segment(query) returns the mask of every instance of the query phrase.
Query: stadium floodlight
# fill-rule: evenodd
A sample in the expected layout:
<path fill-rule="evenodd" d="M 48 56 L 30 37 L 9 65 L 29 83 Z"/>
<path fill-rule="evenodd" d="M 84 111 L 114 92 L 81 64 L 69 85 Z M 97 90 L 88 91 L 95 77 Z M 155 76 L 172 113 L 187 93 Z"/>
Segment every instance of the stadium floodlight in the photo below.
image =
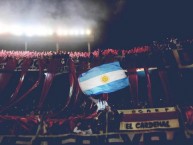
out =
<path fill-rule="evenodd" d="M 89 29 L 86 30 L 86 35 L 91 35 L 91 30 Z"/>
<path fill-rule="evenodd" d="M 25 33 L 24 34 L 25 36 L 30 37 L 34 36 L 36 31 L 38 31 L 33 27 L 29 26 L 29 27 L 24 28 Z"/>
<path fill-rule="evenodd" d="M 65 30 L 63 32 L 63 36 L 68 36 L 69 35 L 69 31 Z"/>
<path fill-rule="evenodd" d="M 85 31 L 82 29 L 79 31 L 80 35 L 85 35 Z"/>
<path fill-rule="evenodd" d="M 25 39 L 24 38 L 25 44 L 25 50 L 29 49 L 28 48 L 28 40 L 26 37 L 44 37 L 57 36 L 53 38 L 56 40 L 56 47 L 57 51 L 59 48 L 59 44 L 60 40 L 64 40 L 64 39 L 60 39 L 60 37 L 65 37 L 65 39 L 68 39 L 67 37 L 74 39 L 72 38 L 79 38 L 79 35 L 82 41 L 82 37 L 84 41 L 86 39 L 88 47 L 88 51 L 89 53 L 91 52 L 91 48 L 90 44 L 94 39 L 94 33 L 89 29 L 85 29 L 78 26 L 73 28 L 59 27 L 52 28 L 41 25 L 28 25 L 19 23 L 13 24 L 7 24 L 0 22 L 0 35 L 7 35 L 22 36 L 26 36 Z"/>
<path fill-rule="evenodd" d="M 75 36 L 80 35 L 80 34 L 78 29 L 75 29 L 74 28 L 73 33 Z"/>
<path fill-rule="evenodd" d="M 0 23 L 0 34 L 5 34 L 7 30 L 6 29 L 4 25 Z"/>
<path fill-rule="evenodd" d="M 49 29 L 51 28 L 42 27 L 38 27 L 35 32 L 36 32 L 35 35 L 38 36 L 49 36 L 53 35 L 53 30 Z"/>
<path fill-rule="evenodd" d="M 53 35 L 53 30 L 52 30 L 49 28 L 48 28 L 41 26 L 28 26 L 23 29 L 24 33 L 24 35 L 28 37 L 38 36 L 42 37 L 40 36 L 49 36 Z"/>
<path fill-rule="evenodd" d="M 12 33 L 13 35 L 20 36 L 24 34 L 24 32 L 22 26 L 18 25 L 13 25 L 9 28 L 11 29 L 8 29 L 8 33 Z"/>
<path fill-rule="evenodd" d="M 74 30 L 72 28 L 70 31 L 69 29 L 69 34 L 70 36 L 74 35 Z"/>
<path fill-rule="evenodd" d="M 51 28 L 39 25 L 27 25 L 19 24 L 7 25 L 0 23 L 0 35 L 8 34 L 11 35 L 19 36 L 36 37 L 34 36 L 40 37 L 53 36 L 51 35 L 56 34 L 58 36 L 71 36 L 69 37 L 78 36 L 88 36 L 92 33 L 90 29 L 77 28 L 69 29 L 64 28 L 52 29 Z"/>
<path fill-rule="evenodd" d="M 58 29 L 56 32 L 56 35 L 61 36 L 66 36 L 70 33 L 65 29 L 60 29 L 62 28 Z"/>
<path fill-rule="evenodd" d="M 80 35 L 80 30 L 76 29 L 71 29 L 69 32 L 70 36 L 76 36 Z"/>
<path fill-rule="evenodd" d="M 91 30 L 87 29 L 88 30 L 80 29 L 67 29 L 69 30 L 65 29 L 59 29 L 56 31 L 56 35 L 61 36 L 75 36 L 90 35 L 91 34 Z"/>

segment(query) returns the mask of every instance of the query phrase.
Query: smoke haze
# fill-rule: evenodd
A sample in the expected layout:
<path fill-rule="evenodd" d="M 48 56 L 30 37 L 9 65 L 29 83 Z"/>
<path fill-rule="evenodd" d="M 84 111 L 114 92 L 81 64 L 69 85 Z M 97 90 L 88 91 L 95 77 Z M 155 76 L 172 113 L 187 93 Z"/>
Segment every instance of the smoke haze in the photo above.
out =
<path fill-rule="evenodd" d="M 89 28 L 96 27 L 98 21 L 104 20 L 108 18 L 108 6 L 104 1 L 98 0 L 100 1 L 78 0 L 0 0 L 0 22 L 8 24 L 6 23 L 12 24 L 10 23 L 28 24 L 45 25 L 52 27 L 56 27 L 60 26 L 65 27 L 77 27 L 77 25 L 80 27 Z"/>

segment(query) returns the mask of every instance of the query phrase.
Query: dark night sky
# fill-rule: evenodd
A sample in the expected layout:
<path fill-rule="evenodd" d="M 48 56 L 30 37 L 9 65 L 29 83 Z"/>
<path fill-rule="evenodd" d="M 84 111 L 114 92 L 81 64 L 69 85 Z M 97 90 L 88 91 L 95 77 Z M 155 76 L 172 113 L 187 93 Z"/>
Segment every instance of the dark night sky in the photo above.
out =
<path fill-rule="evenodd" d="M 126 47 L 130 45 L 141 44 L 154 41 L 152 40 L 159 40 L 168 37 L 175 36 L 181 38 L 191 38 L 193 35 L 193 11 L 192 7 L 190 3 L 178 2 L 172 1 L 174 2 L 152 1 L 140 1 L 142 2 L 134 1 L 125 1 L 121 11 L 118 13 L 113 13 L 113 8 L 112 6 L 111 17 L 108 22 L 103 22 L 105 27 L 104 30 L 104 37 L 102 37 L 106 42 L 106 47 Z"/>
<path fill-rule="evenodd" d="M 87 25 L 94 28 L 95 36 L 95 40 L 92 44 L 92 47 L 97 48 L 121 48 L 128 49 L 134 46 L 143 44 L 150 43 L 154 40 L 160 40 L 168 37 L 175 36 L 179 38 L 193 38 L 193 11 L 191 3 L 183 1 L 179 2 L 172 0 L 170 2 L 167 0 L 140 0 L 142 1 L 136 0 L 54 0 L 0 0 L 0 6 L 1 10 L 0 15 L 0 21 L 4 20 L 9 17 L 9 21 L 14 20 L 21 20 L 26 22 L 24 23 L 34 23 L 34 21 L 42 22 L 44 24 L 49 24 L 53 25 L 66 23 L 71 26 L 73 24 Z"/>

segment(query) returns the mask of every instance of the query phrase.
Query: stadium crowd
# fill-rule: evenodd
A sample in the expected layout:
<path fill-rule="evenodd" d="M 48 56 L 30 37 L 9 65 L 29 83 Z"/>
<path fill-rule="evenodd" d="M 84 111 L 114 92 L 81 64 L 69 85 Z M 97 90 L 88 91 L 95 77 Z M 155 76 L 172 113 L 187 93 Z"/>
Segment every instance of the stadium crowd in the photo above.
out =
<path fill-rule="evenodd" d="M 76 69 L 88 69 L 97 65 L 109 62 L 116 60 L 120 61 L 121 66 L 125 69 L 132 68 L 149 67 L 153 67 L 164 68 L 167 66 L 176 67 L 177 65 L 173 54 L 173 50 L 182 50 L 188 53 L 189 56 L 185 55 L 183 56 L 186 57 L 193 56 L 193 40 L 180 41 L 176 39 L 172 38 L 173 39 L 167 39 L 163 41 L 158 42 L 154 41 L 149 45 L 139 46 L 128 50 L 126 49 L 118 50 L 109 48 L 104 50 L 100 49 L 93 50 L 91 53 L 87 52 L 67 52 L 63 50 L 53 51 L 44 51 L 40 52 L 36 51 L 14 51 L 0 50 L 0 64 L 1 64 L 11 59 L 20 60 L 31 59 L 50 60 L 49 63 L 55 59 L 60 59 L 64 61 L 64 65 L 67 65 L 67 60 L 71 58 L 74 60 L 75 64 L 79 64 L 79 67 Z M 64 118 L 52 118 L 52 111 L 47 105 L 46 111 L 40 112 L 33 110 L 27 113 L 25 109 L 20 113 L 24 116 L 16 116 L 21 114 L 18 112 L 21 108 L 17 106 L 8 113 L 7 112 L 0 115 L 0 120 L 1 124 L 0 127 L 1 133 L 6 134 L 49 134 L 74 133 L 81 133 L 86 134 L 87 130 L 90 134 L 95 133 L 99 133 L 101 130 L 97 130 L 98 127 L 105 133 L 105 116 L 106 112 L 101 114 L 99 117 L 97 114 L 97 108 L 93 107 L 92 103 L 88 103 L 84 104 L 84 102 L 71 113 L 68 109 L 64 111 L 68 115 Z M 120 117 L 114 109 L 109 115 L 109 131 L 117 131 Z M 149 104 L 138 104 L 138 107 L 142 108 L 144 107 L 148 107 Z M 86 67 L 83 66 L 83 62 L 86 62 Z M 0 70 L 7 69 L 1 66 Z M 4 104 L 0 103 L 1 109 Z M 29 77 L 30 82 L 34 80 Z M 60 104 L 57 106 L 64 105 L 65 104 Z M 126 102 L 124 99 L 124 103 L 130 103 Z M 12 113 L 14 109 L 16 112 Z M 37 92 L 40 94 L 41 91 Z M 76 128 L 77 124 L 79 126 Z M 100 127 L 98 125 L 99 123 Z"/>

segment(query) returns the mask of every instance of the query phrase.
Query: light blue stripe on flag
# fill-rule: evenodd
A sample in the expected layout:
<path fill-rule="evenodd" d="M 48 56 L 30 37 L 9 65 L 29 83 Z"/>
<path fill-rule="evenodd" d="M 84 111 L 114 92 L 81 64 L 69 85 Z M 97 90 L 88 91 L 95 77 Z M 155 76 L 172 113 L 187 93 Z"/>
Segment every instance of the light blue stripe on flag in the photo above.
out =
<path fill-rule="evenodd" d="M 93 68 L 85 73 L 82 74 L 79 78 L 79 82 L 81 82 L 89 79 L 93 77 L 94 77 L 110 72 L 118 70 L 119 70 L 123 69 L 121 68 L 119 62 L 114 62 L 112 63 L 104 64 Z"/>
<path fill-rule="evenodd" d="M 105 93 L 109 93 L 114 92 L 118 90 L 122 89 L 128 86 L 129 85 L 129 81 L 124 71 L 120 66 L 119 62 L 112 62 L 114 63 L 110 63 L 95 67 L 79 76 L 78 80 L 79 82 L 80 87 L 84 94 L 89 95 L 95 95 Z"/>

